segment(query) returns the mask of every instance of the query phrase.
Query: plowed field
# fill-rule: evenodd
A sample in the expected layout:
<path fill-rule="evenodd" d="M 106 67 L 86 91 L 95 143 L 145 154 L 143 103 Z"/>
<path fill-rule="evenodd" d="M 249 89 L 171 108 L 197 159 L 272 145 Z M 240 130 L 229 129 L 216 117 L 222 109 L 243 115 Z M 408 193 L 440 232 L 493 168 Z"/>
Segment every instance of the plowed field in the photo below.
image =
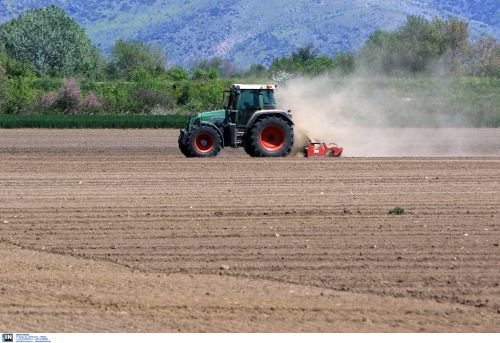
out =
<path fill-rule="evenodd" d="M 228 150 L 215 159 L 186 159 L 177 151 L 177 131 L 167 130 L 0 130 L 0 332 L 171 331 L 500 331 L 500 129 L 455 131 L 470 140 L 462 144 L 463 156 L 440 157 L 438 148 L 422 157 L 403 157 L 349 157 L 349 146 L 341 159 L 308 160 L 298 157 L 279 159 L 251 159 L 241 150 Z M 428 146 L 443 146 L 442 137 L 414 130 Z M 403 215 L 388 215 L 388 211 L 396 205 L 406 209 Z M 407 145 L 415 143 L 401 131 Z"/>

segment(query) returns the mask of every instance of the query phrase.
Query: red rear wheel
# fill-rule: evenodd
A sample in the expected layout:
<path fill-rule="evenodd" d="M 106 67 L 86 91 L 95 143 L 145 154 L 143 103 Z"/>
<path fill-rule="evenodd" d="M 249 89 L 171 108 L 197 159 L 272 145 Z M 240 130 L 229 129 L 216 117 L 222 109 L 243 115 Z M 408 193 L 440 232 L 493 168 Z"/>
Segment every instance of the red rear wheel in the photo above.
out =
<path fill-rule="evenodd" d="M 285 132 L 283 127 L 276 125 L 272 124 L 263 128 L 260 134 L 259 140 L 261 145 L 265 150 L 270 151 L 278 151 L 284 146 L 285 142 Z"/>
<path fill-rule="evenodd" d="M 198 133 L 195 139 L 195 146 L 198 151 L 202 153 L 207 153 L 214 149 L 214 140 L 212 135 L 208 133 L 204 132 Z"/>
<path fill-rule="evenodd" d="M 285 118 L 275 115 L 258 119 L 249 130 L 248 134 L 245 135 L 245 150 L 250 156 L 257 157 L 283 157 L 289 155 L 294 143 L 294 134 L 292 124 Z"/>

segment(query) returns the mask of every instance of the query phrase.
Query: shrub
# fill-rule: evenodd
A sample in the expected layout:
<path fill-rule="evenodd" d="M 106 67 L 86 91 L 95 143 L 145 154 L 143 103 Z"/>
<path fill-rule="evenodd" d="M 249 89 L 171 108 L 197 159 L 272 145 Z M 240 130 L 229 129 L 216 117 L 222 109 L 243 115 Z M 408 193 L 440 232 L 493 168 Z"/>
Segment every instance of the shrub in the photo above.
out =
<path fill-rule="evenodd" d="M 5 88 L 5 92 L 4 99 L 2 107 L 2 111 L 6 113 L 13 114 L 17 114 L 24 113 L 30 103 L 36 98 L 36 94 L 34 90 L 30 87 L 28 79 L 22 78 L 14 78 L 8 80 Z"/>
<path fill-rule="evenodd" d="M 57 113 L 73 114 L 80 113 L 93 114 L 99 112 L 102 107 L 102 103 L 93 91 L 89 91 L 86 97 L 82 99 L 82 93 L 79 85 L 75 80 L 69 79 L 64 80 L 60 89 L 58 92 L 53 92 L 43 93 L 39 95 L 37 101 L 31 105 L 30 110 L 39 113 Z"/>
<path fill-rule="evenodd" d="M 143 113 L 150 112 L 154 108 L 158 106 L 165 109 L 171 109 L 174 104 L 170 96 L 162 92 L 157 91 L 152 89 L 140 89 L 133 93 L 133 95 L 139 106 L 138 111 Z"/>
<path fill-rule="evenodd" d="M 50 113 L 54 111 L 55 106 L 58 99 L 58 94 L 55 92 L 50 92 L 48 93 L 44 93 L 40 95 L 39 96 L 34 106 L 33 111 L 44 113 Z"/>
<path fill-rule="evenodd" d="M 187 70 L 181 67 L 177 66 L 176 66 L 169 69 L 168 70 L 166 75 L 170 80 L 175 81 L 181 81 L 189 79 L 189 74 Z"/>
<path fill-rule="evenodd" d="M 110 114 L 129 113 L 135 112 L 137 108 L 137 102 L 129 95 L 136 90 L 135 84 L 129 82 L 116 81 L 112 82 L 94 83 L 92 91 L 101 99 L 103 111 Z"/>
<path fill-rule="evenodd" d="M 69 79 L 64 80 L 62 87 L 59 93 L 56 101 L 56 105 L 57 109 L 64 113 L 74 113 L 78 110 L 80 103 L 81 90 L 80 87 L 76 81 Z"/>
<path fill-rule="evenodd" d="M 397 206 L 392 208 L 388 211 L 388 214 L 393 215 L 401 215 L 405 213 L 405 209 L 401 207 Z"/>
<path fill-rule="evenodd" d="M 229 88 L 230 80 L 219 80 L 200 81 L 196 82 L 190 82 L 184 85 L 183 91 L 183 95 L 187 101 L 186 102 L 186 109 L 191 112 L 195 112 L 220 109 L 222 105 L 222 95 L 225 90 Z"/>
<path fill-rule="evenodd" d="M 98 98 L 91 90 L 81 103 L 81 107 L 80 105 L 81 111 L 79 112 L 93 114 L 99 112 L 102 107 L 102 104 Z"/>

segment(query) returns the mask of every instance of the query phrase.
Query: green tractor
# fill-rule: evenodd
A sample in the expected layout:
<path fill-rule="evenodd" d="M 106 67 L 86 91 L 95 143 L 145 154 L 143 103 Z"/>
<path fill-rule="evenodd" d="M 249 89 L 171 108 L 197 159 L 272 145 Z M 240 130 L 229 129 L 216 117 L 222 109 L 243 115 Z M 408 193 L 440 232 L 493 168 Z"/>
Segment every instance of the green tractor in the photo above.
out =
<path fill-rule="evenodd" d="M 212 157 L 218 155 L 221 149 L 228 146 L 234 148 L 243 147 L 250 156 L 257 157 L 283 157 L 289 155 L 294 143 L 294 134 L 292 117 L 290 112 L 277 109 L 274 95 L 275 85 L 254 85 L 232 84 L 229 91 L 224 91 L 224 109 L 211 112 L 203 112 L 189 119 L 185 128 L 181 130 L 178 141 L 181 152 L 187 157 Z"/>

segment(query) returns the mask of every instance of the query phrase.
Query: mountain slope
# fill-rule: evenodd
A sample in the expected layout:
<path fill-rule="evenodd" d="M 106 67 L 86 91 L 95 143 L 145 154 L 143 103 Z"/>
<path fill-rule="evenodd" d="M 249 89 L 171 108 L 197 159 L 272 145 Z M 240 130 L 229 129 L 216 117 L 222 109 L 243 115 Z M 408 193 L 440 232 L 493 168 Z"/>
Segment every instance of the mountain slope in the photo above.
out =
<path fill-rule="evenodd" d="M 81 24 L 85 27 L 92 40 L 106 52 L 114 41 L 121 38 L 135 38 L 159 45 L 165 49 L 171 63 L 188 64 L 198 59 L 213 56 L 224 56 L 243 66 L 255 63 L 268 63 L 274 58 L 284 55 L 305 44 L 312 43 L 323 53 L 331 55 L 338 51 L 357 50 L 371 32 L 378 28 L 393 29 L 403 22 L 407 15 L 418 14 L 429 18 L 455 16 L 469 20 L 473 36 L 487 33 L 500 38 L 500 3 L 496 0 L 438 0 L 406 0 L 402 1 L 388 0 L 371 1 L 361 0 L 271 0 L 258 2 L 242 0 L 131 0 L 120 1 L 104 0 L 89 0 L 82 2 L 63 0 L 0 0 L 0 22 L 4 22 L 28 8 L 42 7 L 54 4 L 63 8 Z"/>

